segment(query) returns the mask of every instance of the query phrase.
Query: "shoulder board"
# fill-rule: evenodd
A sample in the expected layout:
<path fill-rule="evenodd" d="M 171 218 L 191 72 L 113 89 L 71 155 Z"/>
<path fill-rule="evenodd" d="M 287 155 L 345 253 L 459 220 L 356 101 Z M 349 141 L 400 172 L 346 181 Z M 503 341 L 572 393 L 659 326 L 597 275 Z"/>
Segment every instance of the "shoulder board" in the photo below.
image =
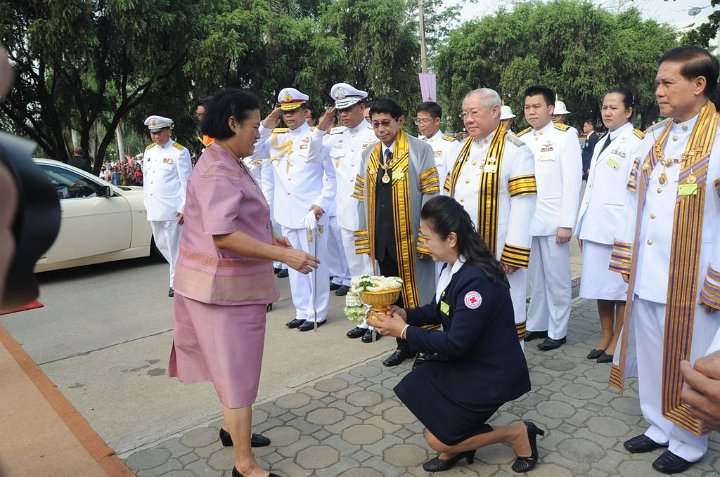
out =
<path fill-rule="evenodd" d="M 525 143 L 517 138 L 511 133 L 509 131 L 507 135 L 506 133 L 506 140 L 519 147 L 525 145 Z"/>
<path fill-rule="evenodd" d="M 312 126 L 310 127 L 311 131 L 312 131 L 314 132 L 316 128 L 316 126 Z"/>
<path fill-rule="evenodd" d="M 555 123 L 553 125 L 555 129 L 557 129 L 563 131 L 563 132 L 566 131 L 572 127 L 570 126 L 565 124 Z"/>
<path fill-rule="evenodd" d="M 334 127 L 330 129 L 329 134 L 339 134 L 347 130 L 347 127 L 343 126 L 337 126 L 339 127 Z"/>
<path fill-rule="evenodd" d="M 173 145 L 176 149 L 181 150 L 186 149 L 182 145 L 176 142 L 175 141 Z"/>
<path fill-rule="evenodd" d="M 531 131 L 532 129 L 532 127 L 529 127 L 517 133 L 517 137 L 521 136 Z"/>
<path fill-rule="evenodd" d="M 645 135 L 646 135 L 657 129 L 664 127 L 669 122 L 667 121 L 671 121 L 671 118 L 668 118 L 655 124 L 649 127 L 645 130 Z"/>
<path fill-rule="evenodd" d="M 148 150 L 157 145 L 154 143 L 150 143 L 152 144 L 147 145 L 145 149 L 146 150 Z"/>
<path fill-rule="evenodd" d="M 273 133 L 284 133 L 289 131 L 289 128 L 274 128 L 273 131 Z"/>
<path fill-rule="evenodd" d="M 447 134 L 442 136 L 442 139 L 447 141 L 452 142 L 456 141 L 455 137 L 451 135 L 447 135 Z"/>
<path fill-rule="evenodd" d="M 637 137 L 641 139 L 644 139 L 645 135 L 645 133 L 644 133 L 638 129 L 634 128 L 633 129 L 633 134 Z"/>

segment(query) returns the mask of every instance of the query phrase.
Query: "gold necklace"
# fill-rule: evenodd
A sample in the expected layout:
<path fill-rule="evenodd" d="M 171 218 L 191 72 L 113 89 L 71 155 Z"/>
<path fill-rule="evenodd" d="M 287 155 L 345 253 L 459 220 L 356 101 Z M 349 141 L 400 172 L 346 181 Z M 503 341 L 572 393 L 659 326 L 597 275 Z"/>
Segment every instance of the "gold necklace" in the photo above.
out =
<path fill-rule="evenodd" d="M 395 157 L 394 154 L 390 161 L 387 162 L 387 164 L 380 162 L 380 166 L 384 171 L 384 173 L 381 179 L 384 184 L 388 184 L 390 181 L 390 177 L 388 174 L 388 170 L 390 170 L 395 162 Z"/>

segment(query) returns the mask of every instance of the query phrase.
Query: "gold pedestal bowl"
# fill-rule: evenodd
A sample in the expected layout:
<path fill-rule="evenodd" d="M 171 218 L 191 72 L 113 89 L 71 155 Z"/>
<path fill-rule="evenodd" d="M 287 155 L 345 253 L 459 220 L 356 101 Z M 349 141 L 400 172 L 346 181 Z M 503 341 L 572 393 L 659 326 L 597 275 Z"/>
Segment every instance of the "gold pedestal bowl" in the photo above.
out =
<path fill-rule="evenodd" d="M 402 288 L 397 288 L 378 291 L 364 291 L 359 294 L 362 302 L 371 307 L 371 312 L 369 313 L 367 318 L 368 322 L 372 327 L 376 325 L 372 322 L 376 321 L 374 314 L 384 315 L 389 308 L 389 306 L 395 303 L 401 294 Z"/>

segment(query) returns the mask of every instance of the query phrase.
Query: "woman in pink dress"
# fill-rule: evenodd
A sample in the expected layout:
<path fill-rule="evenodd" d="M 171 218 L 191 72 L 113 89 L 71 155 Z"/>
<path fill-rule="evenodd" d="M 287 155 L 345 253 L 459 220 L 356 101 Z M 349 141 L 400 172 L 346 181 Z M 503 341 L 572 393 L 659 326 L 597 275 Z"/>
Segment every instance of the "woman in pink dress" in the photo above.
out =
<path fill-rule="evenodd" d="M 251 446 L 269 445 L 269 438 L 251 434 L 252 406 L 258 391 L 266 321 L 266 306 L 280 296 L 273 272 L 272 261 L 280 261 L 303 273 L 308 273 L 318 266 L 317 258 L 301 250 L 292 249 L 286 238 L 273 236 L 269 208 L 259 187 L 241 160 L 252 154 L 260 122 L 259 100 L 254 94 L 229 87 L 218 92 L 209 104 L 202 125 L 203 133 L 216 139 L 201 156 L 188 182 L 182 235 L 175 279 L 175 327 L 168 374 L 188 384 L 203 381 L 212 381 L 223 408 L 223 426 L 219 434 L 224 446 L 234 445 L 235 459 L 232 476 L 265 477 L 269 472 L 261 468 L 254 458 Z"/>

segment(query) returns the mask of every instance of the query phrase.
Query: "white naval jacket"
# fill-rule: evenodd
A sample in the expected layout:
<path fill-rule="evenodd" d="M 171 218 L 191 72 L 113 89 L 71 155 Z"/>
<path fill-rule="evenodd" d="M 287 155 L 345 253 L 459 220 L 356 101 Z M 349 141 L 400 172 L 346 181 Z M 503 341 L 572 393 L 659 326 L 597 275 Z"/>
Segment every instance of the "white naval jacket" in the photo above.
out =
<path fill-rule="evenodd" d="M 163 145 L 150 144 L 145 149 L 142 162 L 144 203 L 147 213 L 147 221 L 165 221 L 176 220 L 178 213 L 183 213 L 185 205 L 187 182 L 192 170 L 192 164 L 189 151 L 178 143 L 170 139 Z"/>
<path fill-rule="evenodd" d="M 360 171 L 360 165 L 362 161 L 362 153 L 378 141 L 371 126 L 364 119 L 355 128 L 340 127 L 332 128 L 327 135 L 325 131 L 317 129 L 313 132 L 313 140 L 322 140 L 322 160 L 330 160 L 335 171 L 337 186 L 337 192 L 335 200 L 335 211 L 329 215 L 337 215 L 337 224 L 346 230 L 357 231 L 359 227 L 358 208 L 358 200 L 352 197 L 357 176 Z"/>
<path fill-rule="evenodd" d="M 517 190 L 513 185 L 513 179 L 519 180 L 534 176 L 534 164 L 532 151 L 522 142 L 510 134 L 507 134 L 498 183 L 498 201 L 496 258 L 504 263 L 521 268 L 528 268 L 518 264 L 516 260 L 505 261 L 504 258 L 524 254 L 529 261 L 531 241 L 530 226 L 535 209 L 536 195 L 534 191 Z M 469 156 L 463 165 L 456 182 L 453 196 L 469 214 L 474 223 L 479 224 L 478 194 L 489 146 L 495 134 L 494 132 L 485 138 L 475 142 L 471 136 L 465 141 L 473 141 Z M 506 244 L 514 251 L 505 251 Z"/>
<path fill-rule="evenodd" d="M 634 129 L 632 123 L 627 123 L 606 135 L 596 144 L 589 167 L 589 173 L 584 194 L 581 201 L 575 233 L 579 238 L 601 244 L 612 245 L 618 230 L 624 224 L 627 182 L 633 163 L 639 156 L 639 147 L 645 134 Z M 611 143 L 601 152 L 607 141 L 609 136 L 613 136 Z"/>
<path fill-rule="evenodd" d="M 460 149 L 461 143 L 452 136 L 444 135 L 442 131 L 438 130 L 432 137 L 428 138 L 422 136 L 418 138 L 423 140 L 431 146 L 434 152 L 435 163 L 438 174 L 439 182 L 442 194 L 444 190 L 443 188 L 447 174 L 451 172 Z"/>
<path fill-rule="evenodd" d="M 312 204 L 318 205 L 326 212 L 320 222 L 321 224 L 327 222 L 327 213 L 335 199 L 336 187 L 335 172 L 329 160 L 317 160 L 313 151 L 318 150 L 310 147 L 312 139 L 312 130 L 306 123 L 293 130 L 282 129 L 274 131 L 261 126 L 259 131 L 261 136 L 255 146 L 254 158 L 269 161 L 269 166 L 262 169 L 263 182 L 272 180 L 272 198 L 268 201 L 272 206 L 274 219 L 282 226 L 294 229 L 304 228 L 303 219 Z"/>
<path fill-rule="evenodd" d="M 582 177 L 581 151 L 576 130 L 572 127 L 551 123 L 538 130 L 526 129 L 516 136 L 533 150 L 535 166 L 535 174 L 537 185 L 537 199 L 535 213 L 531 227 L 531 236 L 552 236 L 556 234 L 559 227 L 572 228 L 576 221 Z"/>

